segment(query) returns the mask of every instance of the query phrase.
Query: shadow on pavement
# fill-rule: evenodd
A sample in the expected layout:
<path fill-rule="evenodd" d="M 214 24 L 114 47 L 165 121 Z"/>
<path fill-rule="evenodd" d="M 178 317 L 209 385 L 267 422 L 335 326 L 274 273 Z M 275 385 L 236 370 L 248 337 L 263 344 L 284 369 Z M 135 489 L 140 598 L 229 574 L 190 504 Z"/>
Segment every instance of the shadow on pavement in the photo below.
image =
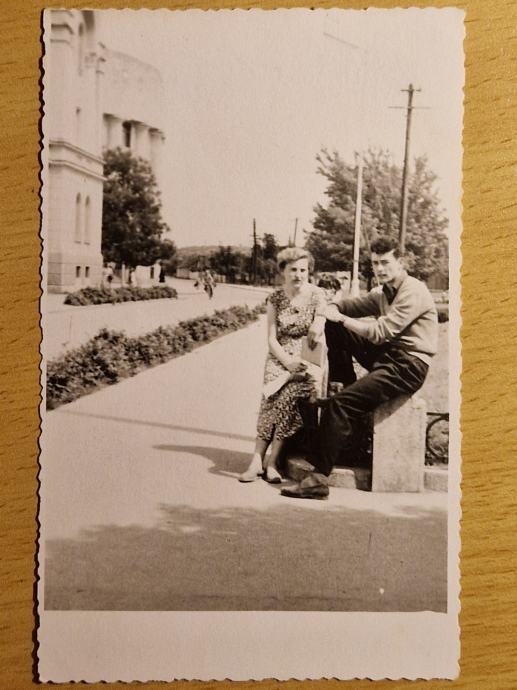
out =
<path fill-rule="evenodd" d="M 193 433 L 203 435 L 247 441 L 254 441 L 253 437 L 249 436 L 214 430 L 198 428 L 189 426 L 176 425 L 139 419 L 122 417 L 114 415 L 98 414 L 67 409 L 59 408 L 58 414 L 67 414 L 81 417 L 85 417 L 140 426 L 160 428 Z"/>
<path fill-rule="evenodd" d="M 236 475 L 245 471 L 249 465 L 251 453 L 215 447 L 161 444 L 152 447 L 155 449 L 172 453 L 187 453 L 202 457 L 209 460 L 212 464 L 208 471 L 213 474 L 229 477 L 236 482 Z"/>
<path fill-rule="evenodd" d="M 264 510 L 251 508 L 195 509 L 188 506 L 162 505 L 159 523 L 155 527 L 103 525 L 84 532 L 79 538 L 50 540 L 46 543 L 45 584 L 45 607 L 56 610 L 276 610 L 351 611 L 446 611 L 447 573 L 447 522 L 445 512 L 436 510 L 408 509 L 406 514 L 387 517 L 374 511 L 326 505 L 324 510 L 308 511 L 286 498 L 286 504 Z"/>

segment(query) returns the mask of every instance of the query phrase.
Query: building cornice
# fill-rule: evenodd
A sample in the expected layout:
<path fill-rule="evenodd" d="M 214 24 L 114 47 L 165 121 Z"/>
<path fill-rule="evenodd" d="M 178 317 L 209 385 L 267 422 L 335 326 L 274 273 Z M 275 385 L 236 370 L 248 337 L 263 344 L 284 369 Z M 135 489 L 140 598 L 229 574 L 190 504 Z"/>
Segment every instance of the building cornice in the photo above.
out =
<path fill-rule="evenodd" d="M 91 161 L 103 165 L 104 163 L 103 158 L 92 153 L 80 147 L 65 140 L 61 139 L 51 139 L 49 142 L 49 148 L 52 149 L 52 147 L 60 147 L 68 150 L 85 157 Z"/>
<path fill-rule="evenodd" d="M 104 182 L 106 178 L 103 175 L 85 167 L 66 159 L 49 159 L 48 163 L 50 167 L 63 167 L 71 169 L 84 175 L 100 181 Z"/>

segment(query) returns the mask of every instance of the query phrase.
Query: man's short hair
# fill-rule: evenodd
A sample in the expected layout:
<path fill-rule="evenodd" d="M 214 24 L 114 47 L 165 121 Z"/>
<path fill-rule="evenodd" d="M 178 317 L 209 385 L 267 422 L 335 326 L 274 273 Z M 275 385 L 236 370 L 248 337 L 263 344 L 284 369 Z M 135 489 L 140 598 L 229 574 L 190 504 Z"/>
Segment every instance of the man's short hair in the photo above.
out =
<path fill-rule="evenodd" d="M 378 255 L 383 255 L 393 251 L 394 258 L 399 258 L 401 255 L 399 243 L 396 239 L 389 237 L 381 237 L 373 242 L 371 245 L 371 253 L 374 253 Z"/>
<path fill-rule="evenodd" d="M 279 271 L 283 271 L 287 265 L 287 264 L 295 262 L 301 259 L 308 259 L 308 264 L 309 272 L 312 272 L 314 268 L 314 257 L 308 250 L 296 247 L 289 247 L 280 251 L 277 256 L 277 266 Z"/>

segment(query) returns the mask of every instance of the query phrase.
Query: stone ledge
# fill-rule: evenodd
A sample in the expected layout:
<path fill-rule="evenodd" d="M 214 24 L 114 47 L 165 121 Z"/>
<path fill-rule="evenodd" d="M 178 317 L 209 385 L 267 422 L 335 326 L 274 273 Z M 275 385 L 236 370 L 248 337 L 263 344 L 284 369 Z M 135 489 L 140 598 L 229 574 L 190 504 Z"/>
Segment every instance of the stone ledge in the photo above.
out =
<path fill-rule="evenodd" d="M 432 467 L 426 467 L 424 471 L 424 488 L 429 491 L 448 492 L 448 471 L 445 469 L 439 469 Z"/>
<path fill-rule="evenodd" d="M 328 484 L 332 487 L 363 490 L 367 491 L 371 491 L 371 470 L 363 468 L 336 467 L 330 476 Z M 429 491 L 448 492 L 448 472 L 444 469 L 439 469 L 432 467 L 425 467 L 424 472 L 424 490 Z M 297 457 L 293 457 L 288 460 L 287 465 L 287 473 L 289 478 L 298 482 L 313 471 L 313 466 L 303 458 Z"/>

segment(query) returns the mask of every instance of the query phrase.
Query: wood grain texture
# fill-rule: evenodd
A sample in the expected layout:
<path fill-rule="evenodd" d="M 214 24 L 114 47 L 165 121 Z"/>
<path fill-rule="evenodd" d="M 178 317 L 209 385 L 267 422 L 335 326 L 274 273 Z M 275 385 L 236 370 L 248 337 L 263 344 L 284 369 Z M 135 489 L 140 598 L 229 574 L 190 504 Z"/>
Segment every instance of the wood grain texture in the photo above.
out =
<path fill-rule="evenodd" d="M 460 678 L 453 682 L 378 682 L 374 687 L 391 689 L 410 686 L 416 689 L 459 688 L 505 690 L 517 689 L 517 499 L 517 395 L 517 309 L 514 298 L 516 286 L 517 210 L 515 191 L 517 167 L 517 4 L 512 0 L 467 0 L 453 4 L 466 10 L 466 71 L 464 141 L 463 325 L 463 393 L 462 416 L 463 447 L 462 554 L 462 654 Z M 37 499 L 37 451 L 39 387 L 39 161 L 39 77 L 41 1 L 20 3 L 4 2 L 0 10 L 2 155 L 1 164 L 1 208 L 0 297 L 2 301 L 0 415 L 2 434 L 0 628 L 0 689 L 21 690 L 33 686 L 33 594 Z M 164 2 L 87 2 L 86 7 L 233 7 L 230 3 L 175 4 Z M 372 2 L 375 7 L 448 6 L 453 2 L 387 2 Z M 364 2 L 310 3 L 319 7 L 364 7 Z M 305 682 L 306 688 L 337 688 L 338 681 Z M 81 4 L 60 0 L 45 5 L 70 8 Z M 370 681 L 351 681 L 343 684 L 355 688 L 371 687 Z M 222 687 L 227 683 L 188 683 L 188 687 Z M 151 683 L 119 686 L 159 688 L 165 684 Z M 273 681 L 259 684 L 268 690 L 280 685 Z M 284 687 L 299 687 L 299 682 L 288 682 Z M 264 2 L 259 6 L 271 8 L 276 5 Z M 243 689 L 257 684 L 241 683 Z M 258 6 L 253 2 L 239 7 Z"/>

